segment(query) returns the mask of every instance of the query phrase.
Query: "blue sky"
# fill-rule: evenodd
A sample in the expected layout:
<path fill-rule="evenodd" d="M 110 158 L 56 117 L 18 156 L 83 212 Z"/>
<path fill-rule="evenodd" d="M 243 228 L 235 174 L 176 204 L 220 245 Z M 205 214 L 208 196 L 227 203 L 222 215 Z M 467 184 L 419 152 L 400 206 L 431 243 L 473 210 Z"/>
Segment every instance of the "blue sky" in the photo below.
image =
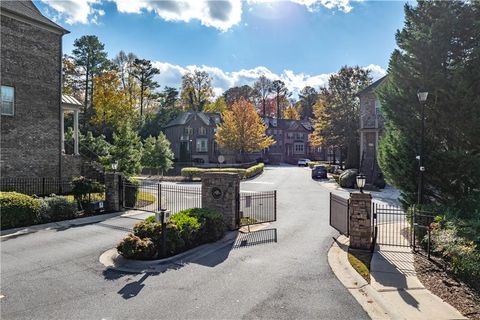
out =
<path fill-rule="evenodd" d="M 329 75 L 344 65 L 358 65 L 372 70 L 372 75 L 377 78 L 385 73 L 390 55 L 395 46 L 395 32 L 403 26 L 403 1 L 301 0 L 280 1 L 248 0 L 209 1 L 201 0 L 187 1 L 109 0 L 35 0 L 36 4 L 43 13 L 71 31 L 64 39 L 64 53 L 70 53 L 75 39 L 86 34 L 95 34 L 104 43 L 110 57 L 122 50 L 153 61 L 162 72 L 158 79 L 160 85 L 179 86 L 182 73 L 195 68 L 204 69 L 212 75 L 217 94 L 233 85 L 249 84 L 262 73 L 271 78 L 279 78 L 285 81 L 292 91 L 297 91 L 307 84 L 316 87 L 325 85 Z"/>

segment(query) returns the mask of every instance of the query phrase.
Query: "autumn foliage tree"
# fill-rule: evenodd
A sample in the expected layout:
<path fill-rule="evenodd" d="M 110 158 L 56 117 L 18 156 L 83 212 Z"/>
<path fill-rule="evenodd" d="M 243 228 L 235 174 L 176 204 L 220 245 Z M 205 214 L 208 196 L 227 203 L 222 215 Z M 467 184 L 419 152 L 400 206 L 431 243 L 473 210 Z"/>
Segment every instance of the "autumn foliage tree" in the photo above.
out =
<path fill-rule="evenodd" d="M 265 133 L 267 127 L 257 113 L 254 105 L 243 98 L 233 104 L 232 109 L 228 110 L 223 113 L 223 123 L 217 127 L 216 140 L 220 147 L 237 152 L 242 156 L 247 153 L 259 151 L 268 147 L 274 144 L 274 140 Z"/>
<path fill-rule="evenodd" d="M 300 114 L 297 109 L 293 106 L 292 105 L 287 107 L 286 107 L 283 113 L 283 118 L 285 119 L 296 120 L 300 120 Z"/>
<path fill-rule="evenodd" d="M 116 71 L 108 71 L 94 78 L 94 83 L 95 89 L 93 97 L 94 114 L 91 120 L 91 123 L 101 128 L 103 133 L 107 133 L 105 131 L 107 127 L 114 128 L 112 129 L 118 128 L 127 121 L 133 122 L 136 116 L 135 108 L 129 103 L 128 98 L 121 86 L 121 81 Z"/>

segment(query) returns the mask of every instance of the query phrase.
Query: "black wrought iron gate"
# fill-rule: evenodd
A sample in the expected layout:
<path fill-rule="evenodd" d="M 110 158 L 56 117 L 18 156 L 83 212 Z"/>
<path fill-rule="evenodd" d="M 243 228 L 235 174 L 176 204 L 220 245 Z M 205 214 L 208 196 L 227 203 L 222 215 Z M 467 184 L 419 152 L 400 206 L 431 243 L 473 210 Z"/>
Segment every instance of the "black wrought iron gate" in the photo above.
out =
<path fill-rule="evenodd" d="M 412 232 L 411 224 L 412 215 L 404 211 L 401 207 L 397 206 L 376 203 L 372 203 L 372 223 L 374 230 L 374 240 L 376 244 L 391 246 L 411 246 Z"/>
<path fill-rule="evenodd" d="M 272 191 L 264 191 L 258 192 L 240 191 L 240 207 L 238 219 L 238 224 L 240 227 L 250 225 L 272 222 L 276 221 L 277 217 L 277 195 L 276 190 Z"/>

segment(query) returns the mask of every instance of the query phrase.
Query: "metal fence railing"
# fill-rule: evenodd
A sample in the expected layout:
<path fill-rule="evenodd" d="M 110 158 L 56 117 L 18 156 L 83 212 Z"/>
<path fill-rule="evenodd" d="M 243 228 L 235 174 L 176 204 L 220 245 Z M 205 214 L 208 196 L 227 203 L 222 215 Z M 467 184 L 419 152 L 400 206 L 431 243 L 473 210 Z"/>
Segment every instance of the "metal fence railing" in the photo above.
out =
<path fill-rule="evenodd" d="M 123 205 L 124 208 L 153 212 L 159 212 L 163 209 L 169 210 L 171 214 L 190 208 L 201 208 L 202 204 L 201 197 L 201 186 L 185 186 L 181 185 L 160 183 L 155 181 L 143 181 L 138 184 L 134 184 L 124 181 L 122 193 Z"/>
<path fill-rule="evenodd" d="M 62 179 L 51 177 L 46 177 L 42 178 L 0 178 L 0 191 L 13 191 L 29 195 L 46 196 L 52 194 L 67 194 L 71 193 L 72 189 L 71 181 L 68 179 Z"/>
<path fill-rule="evenodd" d="M 276 221 L 277 211 L 276 200 L 277 195 L 275 190 L 273 191 L 252 192 L 242 191 L 240 194 L 240 210 L 239 225 L 244 226 Z"/>

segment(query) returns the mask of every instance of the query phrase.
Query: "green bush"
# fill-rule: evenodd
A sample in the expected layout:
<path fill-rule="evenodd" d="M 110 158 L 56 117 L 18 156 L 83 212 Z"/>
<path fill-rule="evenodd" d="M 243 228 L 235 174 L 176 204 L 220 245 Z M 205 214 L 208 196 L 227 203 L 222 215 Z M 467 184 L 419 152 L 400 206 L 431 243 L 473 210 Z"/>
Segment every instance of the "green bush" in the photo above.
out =
<path fill-rule="evenodd" d="M 200 237 L 200 230 L 202 226 L 197 217 L 189 215 L 183 211 L 173 215 L 170 220 L 172 224 L 174 224 L 178 229 L 179 234 L 182 239 L 187 247 L 194 246 L 198 241 Z"/>
<path fill-rule="evenodd" d="M 124 195 L 125 206 L 130 208 L 135 207 L 138 198 L 140 183 L 137 179 L 131 177 L 126 179 L 125 178 L 126 185 L 124 189 L 125 190 Z"/>
<path fill-rule="evenodd" d="M 71 185 L 72 183 L 72 193 L 77 200 L 86 201 L 86 200 L 91 201 L 91 193 L 101 193 L 105 191 L 105 186 L 98 182 L 94 180 L 81 176 L 80 176 L 73 179 Z"/>
<path fill-rule="evenodd" d="M 219 212 L 207 209 L 197 208 L 192 208 L 181 211 L 181 213 L 197 219 L 201 224 L 201 228 L 199 229 L 198 240 L 200 243 L 204 243 L 216 241 L 223 237 L 225 229 L 225 223 L 224 225 L 223 215 Z M 173 217 L 178 214 L 177 212 Z"/>
<path fill-rule="evenodd" d="M 215 241 L 223 237 L 225 228 L 222 214 L 207 209 L 193 208 L 176 213 L 171 217 L 170 222 L 166 224 L 166 246 L 167 256 L 171 256 L 204 243 Z M 135 259 L 134 257 L 138 256 L 142 259 L 154 259 L 161 256 L 162 242 L 162 228 L 160 223 L 155 222 L 155 216 L 150 216 L 143 221 L 135 225 L 133 229 L 133 234 L 129 234 L 117 247 L 122 256 L 124 251 L 127 258 Z M 147 251 L 145 243 L 140 243 L 138 239 L 147 239 L 152 242 L 156 250 L 156 254 L 151 254 L 149 245 Z M 135 252 L 138 248 L 139 252 Z"/>
<path fill-rule="evenodd" d="M 264 171 L 264 166 L 263 162 L 258 164 L 250 167 L 246 169 L 238 168 L 200 168 L 190 167 L 182 168 L 181 173 L 182 176 L 187 178 L 191 180 L 196 179 L 201 179 L 202 174 L 208 172 L 226 172 L 235 173 L 239 174 L 241 179 L 250 178 Z"/>
<path fill-rule="evenodd" d="M 1 229 L 29 226 L 38 222 L 40 213 L 42 208 L 41 203 L 39 200 L 27 195 L 15 192 L 0 192 L 0 209 Z"/>
<path fill-rule="evenodd" d="M 42 222 L 53 222 L 76 218 L 77 214 L 77 205 L 75 202 L 71 202 L 65 197 L 52 194 L 52 195 L 43 199 L 43 201 L 46 205 L 46 211 L 41 213 Z"/>
<path fill-rule="evenodd" d="M 348 188 L 354 188 L 356 182 L 356 178 L 358 174 L 358 170 L 356 169 L 346 169 L 339 177 L 339 184 L 341 187 Z"/>
<path fill-rule="evenodd" d="M 124 257 L 128 259 L 145 260 L 151 260 L 156 258 L 158 254 L 157 248 L 150 238 L 141 238 L 135 235 L 130 233 L 118 244 L 117 249 L 120 254 Z"/>

